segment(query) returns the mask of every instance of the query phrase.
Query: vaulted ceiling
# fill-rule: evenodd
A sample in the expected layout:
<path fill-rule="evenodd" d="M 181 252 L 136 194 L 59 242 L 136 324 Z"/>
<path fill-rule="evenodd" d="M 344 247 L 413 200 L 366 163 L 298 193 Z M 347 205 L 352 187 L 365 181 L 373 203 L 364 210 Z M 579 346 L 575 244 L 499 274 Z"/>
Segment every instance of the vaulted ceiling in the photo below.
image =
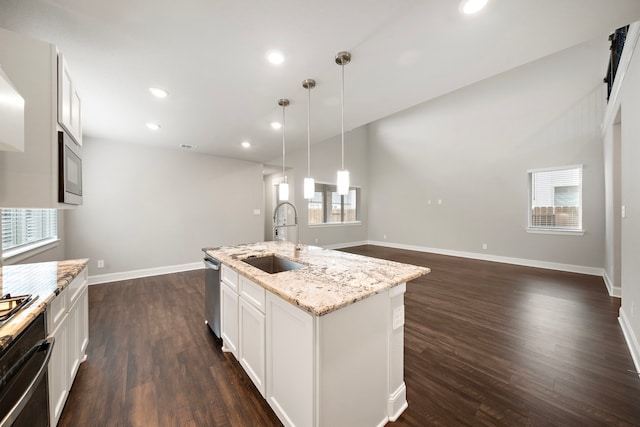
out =
<path fill-rule="evenodd" d="M 286 136 L 288 150 L 306 146 L 307 118 L 307 92 L 302 86 L 303 79 L 314 78 L 318 84 L 311 92 L 311 131 L 313 143 L 340 134 L 340 68 L 333 59 L 338 51 L 351 51 L 353 61 L 345 67 L 345 128 L 349 130 L 548 55 L 598 37 L 605 39 L 614 29 L 640 19 L 640 0 L 490 0 L 486 8 L 474 16 L 460 14 L 458 0 L 183 0 L 0 0 L 0 27 L 53 43 L 66 56 L 83 100 L 84 136 L 177 149 L 180 144 L 194 145 L 193 151 L 247 160 L 266 161 L 280 155 L 282 136 L 268 125 L 281 119 L 282 110 L 277 104 L 278 98 L 290 98 L 291 104 L 286 110 Z M 266 62 L 266 53 L 277 48 L 287 59 L 277 67 Z M 148 87 L 162 87 L 170 93 L 166 99 L 157 99 L 149 94 Z M 146 121 L 162 124 L 160 131 L 150 131 L 145 125 Z M 249 150 L 241 147 L 242 140 L 251 142 Z"/>

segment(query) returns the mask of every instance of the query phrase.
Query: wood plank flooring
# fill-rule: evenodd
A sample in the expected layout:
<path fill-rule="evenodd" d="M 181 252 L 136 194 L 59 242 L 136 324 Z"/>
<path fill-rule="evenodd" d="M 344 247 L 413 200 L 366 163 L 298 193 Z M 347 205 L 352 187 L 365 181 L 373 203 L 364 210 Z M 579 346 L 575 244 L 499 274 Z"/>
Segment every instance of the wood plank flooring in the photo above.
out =
<path fill-rule="evenodd" d="M 398 421 L 388 426 L 640 426 L 640 383 L 617 320 L 619 300 L 608 296 L 602 278 L 372 246 L 360 246 L 347 251 L 431 267 L 432 273 L 408 284 L 406 297 L 405 354 L 405 376 L 409 407 Z M 204 271 L 193 271 L 89 287 L 90 340 L 87 361 L 81 365 L 59 424 L 64 426 L 280 426 L 279 421 L 232 356 L 220 351 L 220 343 L 203 323 Z"/>

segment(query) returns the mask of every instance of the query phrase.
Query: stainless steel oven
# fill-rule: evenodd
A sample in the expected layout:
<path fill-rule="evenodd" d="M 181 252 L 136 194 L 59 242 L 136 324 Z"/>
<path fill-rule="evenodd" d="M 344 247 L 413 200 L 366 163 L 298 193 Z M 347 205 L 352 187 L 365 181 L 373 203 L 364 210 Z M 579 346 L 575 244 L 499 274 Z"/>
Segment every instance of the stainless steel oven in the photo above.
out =
<path fill-rule="evenodd" d="M 82 168 L 81 147 L 77 145 L 71 136 L 63 131 L 58 131 L 58 137 L 59 157 L 58 168 L 59 182 L 58 201 L 62 203 L 77 205 L 82 205 Z"/>
<path fill-rule="evenodd" d="M 0 356 L 0 427 L 30 427 L 49 426 L 49 405 L 47 376 L 48 364 L 54 344 L 53 338 L 45 339 L 45 317 L 43 312 L 4 350 Z"/>

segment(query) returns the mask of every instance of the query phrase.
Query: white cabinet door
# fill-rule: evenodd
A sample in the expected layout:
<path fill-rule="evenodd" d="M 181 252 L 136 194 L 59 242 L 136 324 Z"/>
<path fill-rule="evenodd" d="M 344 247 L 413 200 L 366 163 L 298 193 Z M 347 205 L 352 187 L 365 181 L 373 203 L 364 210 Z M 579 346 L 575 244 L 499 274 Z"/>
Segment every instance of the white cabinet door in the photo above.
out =
<path fill-rule="evenodd" d="M 263 397 L 265 396 L 265 315 L 260 311 L 250 302 L 241 295 L 239 302 L 239 359 L 240 363 Z"/>
<path fill-rule="evenodd" d="M 49 390 L 50 422 L 51 426 L 56 426 L 65 404 L 69 392 L 68 361 L 68 322 L 66 317 L 58 324 L 58 328 L 48 335 L 53 336 L 55 340 L 54 346 L 49 364 L 48 374 Z"/>
<path fill-rule="evenodd" d="M 79 366 L 80 361 L 78 357 L 78 345 L 79 337 L 78 339 L 79 330 L 78 325 L 80 321 L 80 314 L 77 309 L 78 305 L 76 303 L 69 312 L 67 319 L 67 333 L 68 335 L 67 340 L 68 344 L 67 359 L 67 376 L 69 387 L 70 389 Z"/>
<path fill-rule="evenodd" d="M 78 336 L 77 334 L 78 341 L 77 345 L 79 350 L 78 357 L 80 362 L 84 362 L 89 339 L 88 303 L 88 288 L 85 287 L 83 293 L 78 300 L 78 312 L 80 313 L 78 321 Z"/>
<path fill-rule="evenodd" d="M 266 399 L 283 423 L 287 426 L 314 426 L 314 347 L 313 342 L 314 324 L 313 317 L 308 313 L 283 300 L 274 294 L 267 292 L 266 319 L 266 361 L 267 365 L 266 392 Z"/>
<path fill-rule="evenodd" d="M 74 83 L 69 72 L 68 66 L 62 54 L 58 54 L 58 122 L 74 139 L 80 145 L 82 145 L 81 114 L 81 101 Z"/>
<path fill-rule="evenodd" d="M 238 295 L 236 291 L 226 284 L 226 282 L 221 282 L 221 337 L 223 340 L 223 351 L 230 352 L 238 359 L 238 334 L 239 330 L 238 325 Z"/>

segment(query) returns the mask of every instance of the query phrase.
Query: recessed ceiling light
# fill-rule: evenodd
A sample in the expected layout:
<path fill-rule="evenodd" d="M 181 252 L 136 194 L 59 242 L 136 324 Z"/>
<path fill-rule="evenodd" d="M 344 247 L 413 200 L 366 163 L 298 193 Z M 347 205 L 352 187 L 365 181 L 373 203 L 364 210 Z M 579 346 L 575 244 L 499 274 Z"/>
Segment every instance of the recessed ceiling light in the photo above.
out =
<path fill-rule="evenodd" d="M 281 129 L 282 125 L 281 123 L 277 122 L 271 122 L 270 124 L 273 129 L 276 130 Z"/>
<path fill-rule="evenodd" d="M 189 150 L 195 147 L 195 146 L 188 144 L 180 144 L 179 147 L 186 150 Z"/>
<path fill-rule="evenodd" d="M 250 148 L 251 146 L 251 144 L 247 141 L 243 141 L 241 144 L 242 147 L 246 149 Z"/>
<path fill-rule="evenodd" d="M 271 64 L 275 65 L 279 65 L 283 63 L 285 58 L 284 59 L 284 55 L 281 52 L 277 51 L 269 51 L 267 54 L 267 59 Z"/>
<path fill-rule="evenodd" d="M 146 126 L 150 129 L 156 131 L 160 129 L 162 127 L 158 124 L 154 123 L 146 123 Z"/>
<path fill-rule="evenodd" d="M 153 95 L 159 98 L 163 98 L 167 97 L 168 93 L 168 92 L 162 89 L 154 87 L 152 87 L 148 89 Z"/>
<path fill-rule="evenodd" d="M 462 13 L 467 14 L 473 14 L 479 11 L 485 7 L 487 3 L 487 0 L 463 0 L 460 5 L 460 9 Z"/>

